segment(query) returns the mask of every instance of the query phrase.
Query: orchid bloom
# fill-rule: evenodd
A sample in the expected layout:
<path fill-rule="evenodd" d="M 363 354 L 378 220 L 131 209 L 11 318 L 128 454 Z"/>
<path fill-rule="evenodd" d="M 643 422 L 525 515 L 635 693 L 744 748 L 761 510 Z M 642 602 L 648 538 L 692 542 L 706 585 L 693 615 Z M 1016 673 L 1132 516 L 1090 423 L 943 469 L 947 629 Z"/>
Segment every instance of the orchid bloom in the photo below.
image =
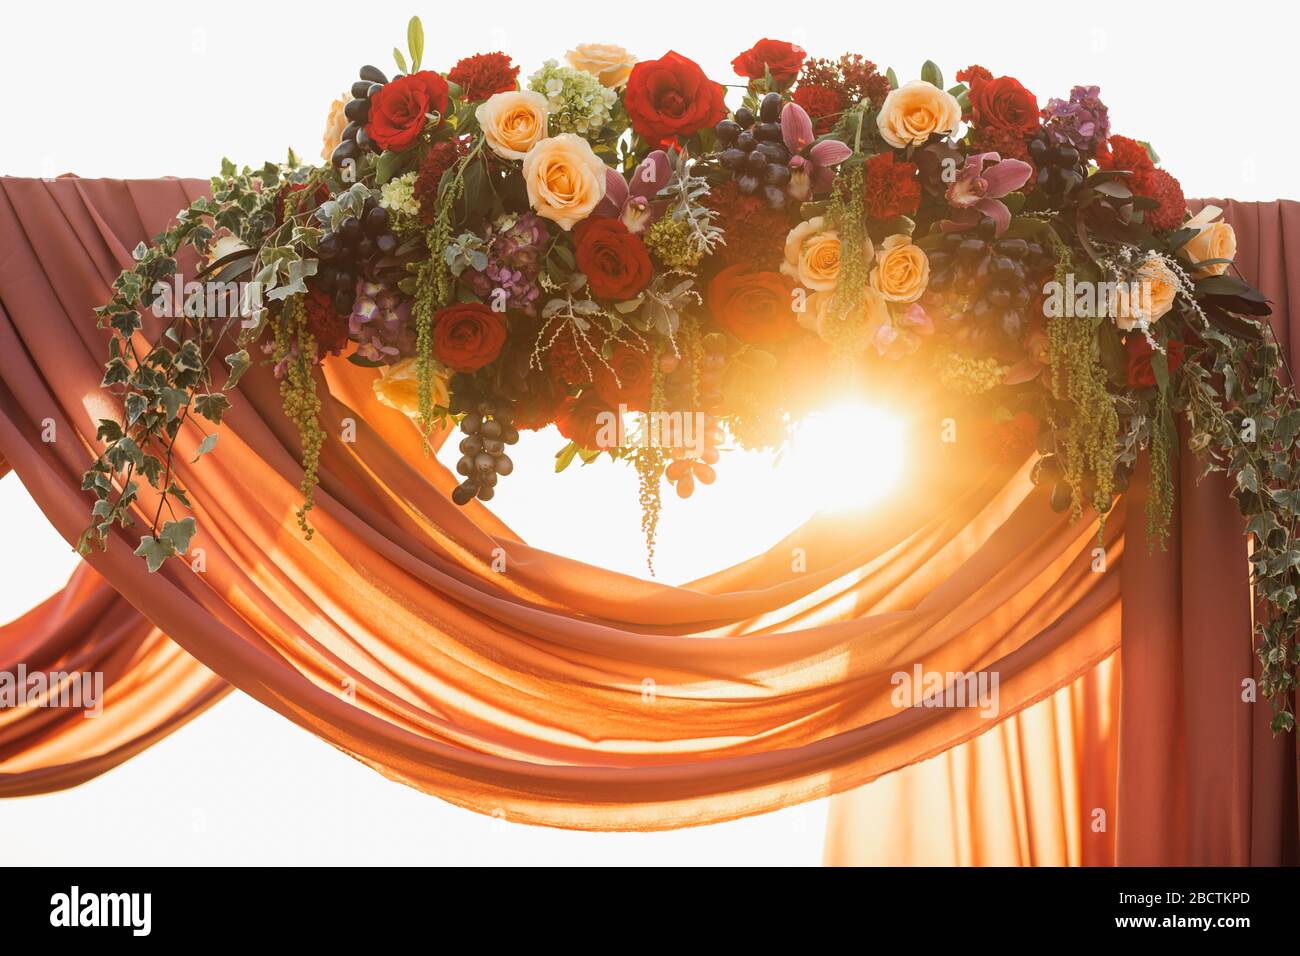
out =
<path fill-rule="evenodd" d="M 618 171 L 606 167 L 606 189 L 604 198 L 592 213 L 593 217 L 619 218 L 631 233 L 642 233 L 663 213 L 652 200 L 669 183 L 671 167 L 667 152 L 655 149 L 633 171 L 630 185 Z"/>
<path fill-rule="evenodd" d="M 841 141 L 830 139 L 816 141 L 812 121 L 805 109 L 794 102 L 787 102 L 781 112 L 781 126 L 783 140 L 792 157 L 789 163 L 791 178 L 786 188 L 787 194 L 796 201 L 807 201 L 813 194 L 828 192 L 835 173 L 832 168 L 852 155 L 852 150 Z"/>
<path fill-rule="evenodd" d="M 1018 159 L 1002 160 L 996 151 L 970 155 L 945 194 L 949 204 L 960 212 L 953 218 L 940 224 L 945 233 L 962 231 L 977 224 L 982 216 L 987 216 L 994 221 L 996 234 L 1004 233 L 1010 222 L 1010 212 L 1001 199 L 1025 184 L 1033 171 L 1030 165 Z M 991 161 L 992 165 L 985 169 L 985 163 Z"/>

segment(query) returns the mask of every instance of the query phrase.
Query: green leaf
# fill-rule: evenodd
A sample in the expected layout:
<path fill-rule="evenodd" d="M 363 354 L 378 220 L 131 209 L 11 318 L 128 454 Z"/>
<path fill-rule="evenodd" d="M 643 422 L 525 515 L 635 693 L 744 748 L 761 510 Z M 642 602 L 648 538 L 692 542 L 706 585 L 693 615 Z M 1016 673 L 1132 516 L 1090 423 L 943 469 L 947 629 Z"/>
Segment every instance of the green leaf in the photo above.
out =
<path fill-rule="evenodd" d="M 208 393 L 196 396 L 194 404 L 195 411 L 200 415 L 216 424 L 220 424 L 224 412 L 230 405 L 229 401 L 223 393 Z"/>
<path fill-rule="evenodd" d="M 407 38 L 408 46 L 411 56 L 411 72 L 418 71 L 421 65 L 424 48 L 424 34 L 421 21 L 418 16 L 412 16 L 408 24 Z"/>
<path fill-rule="evenodd" d="M 900 88 L 897 75 L 893 68 L 891 67 L 887 69 L 886 76 L 890 84 L 891 90 Z"/>
<path fill-rule="evenodd" d="M 174 546 L 170 540 L 162 539 L 156 539 L 151 535 L 146 535 L 141 538 L 139 546 L 133 553 L 145 558 L 149 572 L 155 572 L 159 569 L 166 558 L 175 554 Z"/>
<path fill-rule="evenodd" d="M 161 394 L 161 401 L 168 421 L 175 420 L 178 416 L 181 408 L 188 404 L 189 396 L 187 392 L 169 387 L 163 387 Z"/>
<path fill-rule="evenodd" d="M 408 67 L 405 58 L 399 49 L 395 47 L 393 49 L 393 57 L 399 68 L 404 73 L 409 73 L 411 72 Z"/>
<path fill-rule="evenodd" d="M 187 517 L 178 521 L 174 520 L 167 521 L 162 528 L 160 539 L 169 543 L 177 554 L 184 554 L 188 549 L 191 540 L 196 531 L 196 521 L 194 517 Z"/>
<path fill-rule="evenodd" d="M 559 473 L 566 469 L 573 461 L 579 452 L 579 448 L 576 442 L 571 441 L 557 453 L 556 458 L 555 472 Z"/>
<path fill-rule="evenodd" d="M 242 349 L 225 357 L 224 362 L 230 367 L 230 372 L 223 386 L 226 390 L 234 388 L 250 366 L 250 357 L 246 349 Z"/>
<path fill-rule="evenodd" d="M 201 456 L 210 452 L 215 448 L 219 436 L 216 432 L 205 437 L 199 446 L 195 458 L 191 461 L 196 463 Z"/>
<path fill-rule="evenodd" d="M 940 68 L 932 60 L 927 60 L 923 65 L 921 72 L 921 79 L 926 82 L 942 90 L 944 88 L 943 83 L 943 77 Z"/>

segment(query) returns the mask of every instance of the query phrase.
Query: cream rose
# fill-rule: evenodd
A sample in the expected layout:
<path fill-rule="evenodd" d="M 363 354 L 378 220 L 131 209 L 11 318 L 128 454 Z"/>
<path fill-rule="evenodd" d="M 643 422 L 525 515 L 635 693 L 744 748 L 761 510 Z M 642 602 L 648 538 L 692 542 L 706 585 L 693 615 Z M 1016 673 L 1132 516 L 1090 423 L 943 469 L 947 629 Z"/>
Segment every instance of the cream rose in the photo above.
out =
<path fill-rule="evenodd" d="M 625 83 L 637 61 L 636 57 L 620 46 L 612 44 L 591 43 L 577 45 L 574 49 L 567 52 L 565 56 L 566 61 L 571 68 L 594 75 L 607 88 L 617 88 Z"/>
<path fill-rule="evenodd" d="M 1237 250 L 1235 232 L 1230 224 L 1222 221 L 1214 221 L 1223 212 L 1217 206 L 1206 206 L 1187 223 L 1186 227 L 1197 228 L 1197 233 L 1179 251 L 1193 264 L 1211 259 L 1233 260 Z M 1209 265 L 1193 272 L 1195 278 L 1224 274 L 1229 266 L 1228 261 Z"/>
<path fill-rule="evenodd" d="M 876 253 L 876 263 L 870 275 L 870 285 L 885 299 L 893 302 L 908 303 L 918 300 L 927 289 L 929 277 L 929 263 L 924 251 L 910 241 L 909 237 L 903 234 L 897 234 L 887 238 Z"/>
<path fill-rule="evenodd" d="M 1114 321 L 1121 330 L 1131 331 L 1141 323 L 1151 324 L 1157 321 L 1171 310 L 1178 290 L 1178 280 L 1172 270 L 1158 257 L 1150 256 L 1143 262 L 1132 282 L 1119 284 L 1114 305 Z"/>
<path fill-rule="evenodd" d="M 785 260 L 781 266 L 781 272 L 793 278 L 808 289 L 817 292 L 833 290 L 837 282 L 840 265 L 840 241 L 836 230 L 825 229 L 825 217 L 815 217 L 807 221 L 802 222 L 788 233 L 785 245 Z"/>
<path fill-rule="evenodd" d="M 342 134 L 348 123 L 343 111 L 347 101 L 351 97 L 345 94 L 342 98 L 336 99 L 331 103 L 323 136 L 322 158 L 327 161 L 331 158 L 332 153 L 342 140 Z"/>
<path fill-rule="evenodd" d="M 552 220 L 566 231 L 587 217 L 605 196 L 606 168 L 586 140 L 572 133 L 564 133 L 538 142 L 524 156 L 522 169 L 530 204 L 539 216 Z"/>
<path fill-rule="evenodd" d="M 923 80 L 915 80 L 889 93 L 883 103 L 877 121 L 882 138 L 896 148 L 922 144 L 934 133 L 950 133 L 955 131 L 961 120 L 961 108 L 954 96 Z"/>
<path fill-rule="evenodd" d="M 500 157 L 512 160 L 521 160 L 531 148 L 546 137 L 549 110 L 546 98 L 540 93 L 530 90 L 498 92 L 477 107 L 475 114 L 489 147 Z"/>
<path fill-rule="evenodd" d="M 373 393 L 381 403 L 413 417 L 418 416 L 419 404 L 419 393 L 416 360 L 413 356 L 384 368 L 372 384 Z M 446 407 L 449 397 L 445 375 L 436 372 L 432 378 L 433 392 L 433 405 Z"/>

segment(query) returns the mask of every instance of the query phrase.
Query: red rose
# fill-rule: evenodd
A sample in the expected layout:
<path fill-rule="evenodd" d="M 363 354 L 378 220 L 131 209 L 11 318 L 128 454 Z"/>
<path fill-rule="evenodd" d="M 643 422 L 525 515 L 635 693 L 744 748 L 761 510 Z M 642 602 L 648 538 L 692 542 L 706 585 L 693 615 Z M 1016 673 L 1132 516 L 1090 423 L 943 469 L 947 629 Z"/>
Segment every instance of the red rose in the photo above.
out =
<path fill-rule="evenodd" d="M 733 59 L 732 65 L 737 75 L 755 81 L 763 79 L 768 71 L 775 82 L 782 84 L 791 82 L 798 73 L 807 55 L 803 49 L 790 42 L 763 38 L 751 48 Z"/>
<path fill-rule="evenodd" d="M 662 59 L 639 62 L 632 69 L 625 92 L 625 104 L 636 133 L 648 141 L 662 143 L 680 136 L 688 136 L 704 128 L 713 126 L 726 115 L 722 87 L 708 79 L 697 63 L 670 50 Z"/>
<path fill-rule="evenodd" d="M 608 406 L 615 407 L 621 404 L 632 410 L 647 410 L 650 404 L 653 376 L 652 358 L 648 350 L 642 350 L 620 343 L 615 345 L 609 357 L 602 361 L 598 359 L 595 368 L 594 385 L 597 392 Z"/>
<path fill-rule="evenodd" d="M 506 326 L 500 315 L 482 303 L 463 303 L 449 306 L 434 313 L 433 350 L 436 357 L 454 371 L 473 372 L 494 360 L 499 354 L 506 340 Z"/>
<path fill-rule="evenodd" d="M 725 268 L 713 278 L 708 287 L 708 302 L 715 321 L 742 341 L 753 344 L 773 343 L 787 339 L 799 330 L 793 308 L 792 281 L 780 273 L 765 271 L 751 271 L 739 264 Z"/>
<path fill-rule="evenodd" d="M 624 301 L 634 298 L 648 283 L 653 275 L 653 266 L 643 241 L 629 230 L 620 219 L 587 219 L 573 229 L 578 269 L 586 275 L 593 295 L 617 301 Z"/>
<path fill-rule="evenodd" d="M 1014 78 L 1004 76 L 998 78 L 974 83 L 969 94 L 973 122 L 978 127 L 995 127 L 1019 131 L 1028 137 L 1033 135 L 1039 128 L 1039 110 L 1035 96 Z"/>
<path fill-rule="evenodd" d="M 422 71 L 391 81 L 370 97 L 369 117 L 365 129 L 370 138 L 384 150 L 400 151 L 412 146 L 424 128 L 427 114 L 434 113 L 439 117 L 438 126 L 446 115 L 449 88 L 445 79 L 434 71 Z"/>
<path fill-rule="evenodd" d="M 1136 388 L 1155 386 L 1156 382 L 1155 374 L 1151 363 L 1153 350 L 1145 335 L 1131 335 L 1126 342 L 1127 355 L 1126 378 L 1128 386 Z M 1185 350 L 1183 343 L 1170 338 L 1165 345 L 1168 370 L 1171 375 L 1180 367 L 1184 360 Z"/>
<path fill-rule="evenodd" d="M 603 445 L 609 445 L 611 437 L 616 440 L 617 428 L 612 429 L 614 412 L 593 389 L 586 389 L 578 397 L 564 399 L 555 418 L 555 423 L 562 436 L 585 449 L 601 449 Z"/>

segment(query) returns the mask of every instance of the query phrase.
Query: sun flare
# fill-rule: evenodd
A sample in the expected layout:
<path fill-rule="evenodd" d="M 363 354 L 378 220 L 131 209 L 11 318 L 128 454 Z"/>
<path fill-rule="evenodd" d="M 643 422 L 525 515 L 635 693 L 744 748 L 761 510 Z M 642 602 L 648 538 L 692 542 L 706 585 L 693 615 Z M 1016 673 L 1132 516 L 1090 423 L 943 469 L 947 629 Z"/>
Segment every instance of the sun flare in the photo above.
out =
<path fill-rule="evenodd" d="M 811 413 L 793 428 L 786 465 L 794 470 L 800 483 L 817 489 L 815 499 L 819 511 L 849 511 L 867 508 L 888 493 L 902 477 L 905 453 L 904 424 L 900 417 L 880 407 L 860 402 L 842 402 Z M 828 473 L 837 477 L 827 481 Z"/>

